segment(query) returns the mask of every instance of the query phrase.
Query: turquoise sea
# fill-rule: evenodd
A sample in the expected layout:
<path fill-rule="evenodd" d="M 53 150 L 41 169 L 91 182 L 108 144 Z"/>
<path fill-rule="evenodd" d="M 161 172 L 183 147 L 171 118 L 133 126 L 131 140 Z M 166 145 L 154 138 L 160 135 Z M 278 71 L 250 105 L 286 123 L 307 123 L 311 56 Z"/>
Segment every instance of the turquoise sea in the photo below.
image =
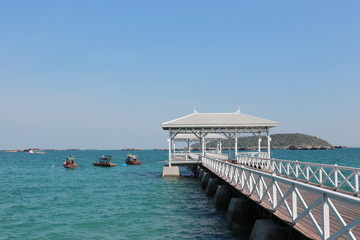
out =
<path fill-rule="evenodd" d="M 167 157 L 167 151 L 144 150 L 131 152 L 116 150 L 84 150 L 80 151 L 51 151 L 46 154 L 8 153 L 0 151 L 0 180 L 1 184 L 0 205 L 0 239 L 248 239 L 248 230 L 232 229 L 226 221 L 224 211 L 216 210 L 213 206 L 213 199 L 205 196 L 198 179 L 191 176 L 191 172 L 185 168 L 181 169 L 184 177 L 178 178 L 161 178 L 162 168 Z M 334 164 L 346 166 L 360 167 L 360 148 L 349 148 L 348 149 L 296 151 L 284 150 L 272 150 L 272 158 Z M 113 155 L 113 162 L 118 166 L 111 168 L 93 167 L 92 162 L 105 154 Z M 117 164 L 123 164 L 127 153 L 137 154 L 142 162 L 140 166 L 121 166 Z M 63 161 L 71 154 L 76 157 L 77 169 L 65 169 L 62 165 Z"/>

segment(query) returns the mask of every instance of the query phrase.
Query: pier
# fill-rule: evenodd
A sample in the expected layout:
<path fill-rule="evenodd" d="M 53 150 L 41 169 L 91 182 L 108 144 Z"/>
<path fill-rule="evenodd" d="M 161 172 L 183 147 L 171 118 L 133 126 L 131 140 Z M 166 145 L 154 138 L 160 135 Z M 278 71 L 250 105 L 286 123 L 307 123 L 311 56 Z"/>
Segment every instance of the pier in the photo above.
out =
<path fill-rule="evenodd" d="M 162 124 L 163 129 L 169 131 L 169 155 L 168 166 L 164 166 L 163 176 L 174 176 L 173 172 L 179 172 L 179 166 L 190 166 L 201 180 L 201 184 L 207 195 L 215 195 L 214 202 L 228 211 L 229 218 L 242 222 L 249 218 L 248 203 L 254 204 L 274 218 L 280 219 L 282 225 L 259 218 L 255 222 L 250 239 L 264 239 L 272 237 L 279 239 L 289 239 L 289 232 L 284 225 L 308 239 L 360 239 L 360 227 L 359 168 L 285 160 L 271 159 L 270 146 L 271 141 L 270 128 L 278 126 L 277 122 L 251 116 L 239 112 L 233 113 L 199 113 L 194 110 L 194 113 Z M 238 152 L 237 139 L 240 134 L 252 134 L 258 137 L 258 149 L 254 152 Z M 220 143 L 216 151 L 206 151 L 206 140 L 216 138 L 221 138 L 217 135 L 221 135 L 229 140 L 229 149 L 234 149 L 234 157 L 231 151 L 227 154 L 222 153 Z M 188 145 L 187 151 L 177 152 L 174 145 L 175 141 L 185 141 Z M 190 141 L 199 140 L 201 148 L 200 152 L 191 152 Z M 261 151 L 261 135 L 267 135 L 267 152 Z M 237 197 L 232 196 L 229 189 L 238 193 Z M 230 141 L 234 139 L 234 147 Z M 263 236 L 256 235 L 261 232 Z"/>

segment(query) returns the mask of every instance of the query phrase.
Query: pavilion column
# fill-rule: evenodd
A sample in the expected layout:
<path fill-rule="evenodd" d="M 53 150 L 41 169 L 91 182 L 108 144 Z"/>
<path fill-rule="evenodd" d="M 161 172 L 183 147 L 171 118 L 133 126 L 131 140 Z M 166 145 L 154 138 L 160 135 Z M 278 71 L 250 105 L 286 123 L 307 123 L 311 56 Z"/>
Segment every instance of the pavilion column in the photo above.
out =
<path fill-rule="evenodd" d="M 222 144 L 221 139 L 219 145 L 219 150 L 220 152 L 219 153 L 223 152 L 222 151 Z"/>
<path fill-rule="evenodd" d="M 267 146 L 268 154 L 267 158 L 270 158 L 270 145 L 271 139 L 269 131 L 267 131 L 268 145 Z"/>
<path fill-rule="evenodd" d="M 188 149 L 188 153 L 190 153 L 191 152 L 190 147 L 190 139 L 187 139 Z"/>
<path fill-rule="evenodd" d="M 259 155 L 261 151 L 261 135 L 259 134 L 261 134 L 259 131 L 258 138 L 258 151 Z"/>
<path fill-rule="evenodd" d="M 202 156 L 205 156 L 205 140 L 203 136 L 201 138 L 201 144 L 202 152 Z"/>
<path fill-rule="evenodd" d="M 236 160 L 238 149 L 238 143 L 237 132 L 235 132 L 235 158 Z"/>
<path fill-rule="evenodd" d="M 168 140 L 169 148 L 169 167 L 171 167 L 172 153 L 172 140 L 171 136 L 172 134 L 170 129 L 169 132 L 169 136 Z"/>
<path fill-rule="evenodd" d="M 230 161 L 232 156 L 231 151 L 231 138 L 232 136 L 230 132 L 229 134 L 228 142 L 229 144 L 228 143 L 229 151 L 228 158 Z"/>

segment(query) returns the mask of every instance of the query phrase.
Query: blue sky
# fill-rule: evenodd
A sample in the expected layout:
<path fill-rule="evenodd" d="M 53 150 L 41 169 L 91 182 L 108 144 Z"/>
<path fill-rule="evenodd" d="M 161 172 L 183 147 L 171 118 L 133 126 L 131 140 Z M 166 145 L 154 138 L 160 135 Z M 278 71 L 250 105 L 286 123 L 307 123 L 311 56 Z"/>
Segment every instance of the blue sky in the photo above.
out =
<path fill-rule="evenodd" d="M 198 112 L 235 112 L 241 105 L 241 112 L 280 122 L 279 127 L 273 129 L 272 133 L 304 133 L 320 137 L 335 145 L 360 146 L 360 93 L 360 1 L 135 1 L 9 1 L 0 1 L 0 149 L 19 149 L 31 147 L 50 148 L 83 148 L 116 149 L 128 147 L 149 148 L 166 147 L 167 133 L 161 129 L 161 123 L 191 113 L 195 105 Z"/>

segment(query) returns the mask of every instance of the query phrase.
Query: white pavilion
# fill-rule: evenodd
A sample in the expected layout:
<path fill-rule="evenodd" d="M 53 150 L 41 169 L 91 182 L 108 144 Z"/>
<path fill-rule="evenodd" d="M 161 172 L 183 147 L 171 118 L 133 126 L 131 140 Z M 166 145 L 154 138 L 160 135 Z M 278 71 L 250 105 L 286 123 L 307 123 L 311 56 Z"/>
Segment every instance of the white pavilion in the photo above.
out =
<path fill-rule="evenodd" d="M 219 134 L 228 139 L 230 149 L 235 149 L 235 159 L 238 154 L 238 146 L 237 139 L 242 134 L 252 134 L 258 137 L 258 143 L 257 156 L 260 157 L 270 158 L 270 144 L 271 140 L 270 133 L 270 128 L 278 126 L 278 122 L 273 121 L 240 113 L 240 111 L 233 113 L 198 113 L 195 109 L 194 113 L 161 124 L 163 129 L 169 131 L 168 145 L 169 147 L 169 163 L 168 170 L 171 171 L 172 165 L 177 166 L 182 165 L 175 162 L 176 153 L 172 154 L 173 146 L 174 142 L 179 141 L 184 141 L 188 143 L 188 151 L 190 151 L 190 142 L 195 140 L 200 141 L 201 150 L 200 148 L 199 159 L 207 154 L 205 145 L 207 139 L 220 139 Z M 267 136 L 267 153 L 261 153 L 261 136 L 263 135 Z M 232 159 L 232 154 L 230 150 L 227 156 L 227 159 Z M 232 146 L 232 141 L 234 138 L 234 146 Z M 172 173 L 168 175 L 177 175 Z"/>

